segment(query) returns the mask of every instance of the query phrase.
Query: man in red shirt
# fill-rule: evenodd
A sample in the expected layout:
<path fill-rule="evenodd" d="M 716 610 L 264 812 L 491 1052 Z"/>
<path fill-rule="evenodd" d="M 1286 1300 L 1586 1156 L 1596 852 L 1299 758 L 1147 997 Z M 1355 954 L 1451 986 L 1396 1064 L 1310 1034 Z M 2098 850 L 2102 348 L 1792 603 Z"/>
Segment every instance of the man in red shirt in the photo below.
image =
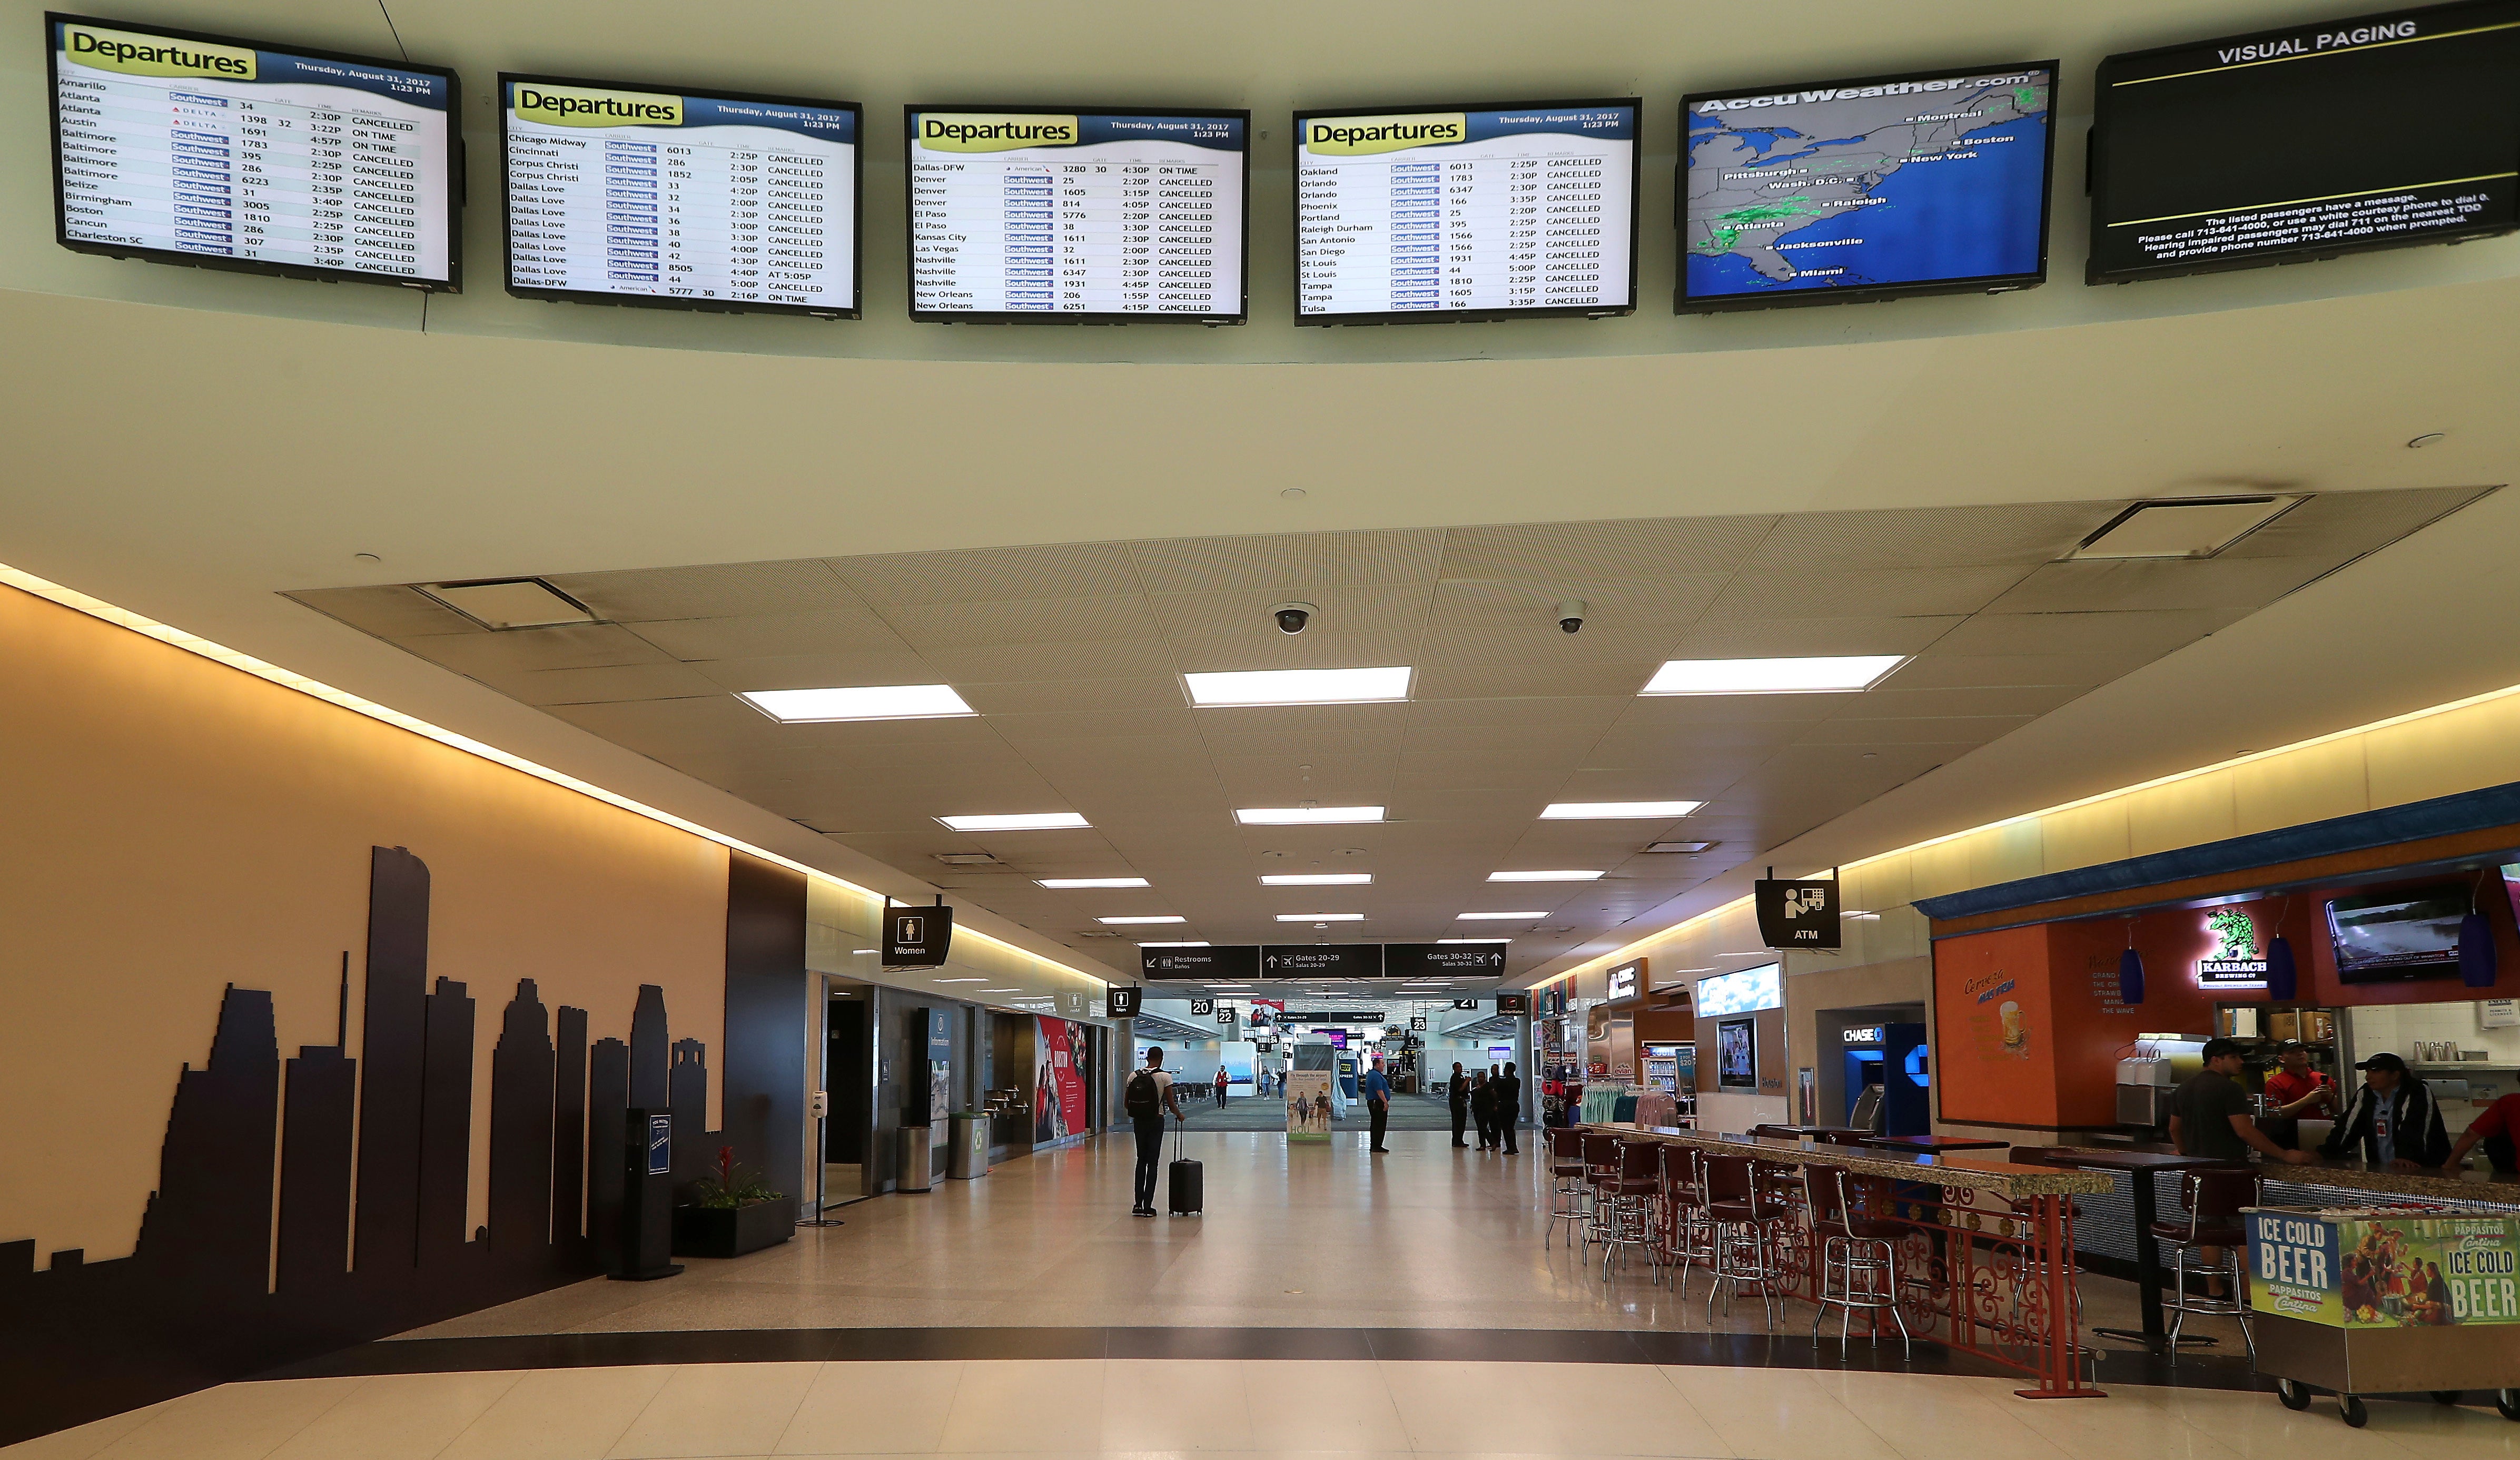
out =
<path fill-rule="evenodd" d="M 2460 1165 L 2473 1148 L 2481 1142 L 2495 1170 L 2502 1172 L 2520 1171 L 2520 1151 L 2515 1151 L 2515 1136 L 2520 1136 L 2520 1092 L 2501 1097 L 2475 1118 L 2467 1129 L 2456 1139 L 2448 1163 L 2452 1168 Z"/>
<path fill-rule="evenodd" d="M 2327 1076 L 2310 1068 L 2309 1048 L 2297 1040 L 2286 1040 L 2278 1046 L 2279 1069 L 2267 1077 L 2264 1090 L 2269 1116 L 2296 1118 L 2325 1110 L 2331 1116 L 2335 1110 L 2335 1084 Z"/>

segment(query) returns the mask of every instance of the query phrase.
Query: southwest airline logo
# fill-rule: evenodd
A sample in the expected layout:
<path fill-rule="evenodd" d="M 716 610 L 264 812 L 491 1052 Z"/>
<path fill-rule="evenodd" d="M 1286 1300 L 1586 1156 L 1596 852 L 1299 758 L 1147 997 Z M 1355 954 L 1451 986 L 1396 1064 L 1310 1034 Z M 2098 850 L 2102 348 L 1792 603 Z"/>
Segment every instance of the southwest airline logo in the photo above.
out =
<path fill-rule="evenodd" d="M 1078 116 L 1067 115 L 954 114 L 921 114 L 917 116 L 916 145 L 931 152 L 994 153 L 1033 147 L 1077 145 L 1081 136 Z"/>
<path fill-rule="evenodd" d="M 179 41 L 144 34 L 63 23 L 61 49 L 71 60 L 85 66 L 131 74 L 160 76 L 194 76 L 249 81 L 257 77 L 255 51 L 194 41 Z"/>
<path fill-rule="evenodd" d="M 520 119 L 556 126 L 604 127 L 622 125 L 681 126 L 685 117 L 680 96 L 599 90 L 533 83 L 515 83 L 512 87 L 512 112 Z"/>
<path fill-rule="evenodd" d="M 1392 152 L 1425 146 L 1453 145 L 1466 141 L 1466 114 L 1421 114 L 1409 115 L 1313 118 L 1304 122 L 1303 151 L 1316 156 L 1355 156 Z"/>

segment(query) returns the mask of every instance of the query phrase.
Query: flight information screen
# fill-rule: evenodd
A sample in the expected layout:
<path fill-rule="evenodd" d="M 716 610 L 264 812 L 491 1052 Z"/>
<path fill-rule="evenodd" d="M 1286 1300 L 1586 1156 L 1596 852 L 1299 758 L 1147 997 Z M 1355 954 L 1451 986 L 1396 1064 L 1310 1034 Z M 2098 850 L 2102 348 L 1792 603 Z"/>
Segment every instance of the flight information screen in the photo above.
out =
<path fill-rule="evenodd" d="M 1628 99 L 1404 113 L 1329 112 L 1297 114 L 1298 323 L 1323 324 L 1627 313 L 1633 310 L 1639 100 Z"/>
<path fill-rule="evenodd" d="M 2090 282 L 2119 282 L 2491 235 L 2520 222 L 2520 2 L 2494 0 L 2330 22 L 2107 58 L 2098 68 L 2092 145 Z M 2401 115 L 2414 124 L 2393 128 L 2380 120 Z"/>
<path fill-rule="evenodd" d="M 2045 280 L 2055 63 L 2044 62 L 1791 87 L 1691 95 L 1683 101 L 1683 263 L 1675 306 L 1686 312 L 2033 287 Z"/>
<path fill-rule="evenodd" d="M 72 251 L 304 277 L 369 280 L 451 292 L 460 285 L 453 71 L 49 14 L 59 241 Z"/>
<path fill-rule="evenodd" d="M 1180 318 L 1238 324 L 1244 319 L 1248 113 L 1238 112 L 1156 112 L 961 111 L 907 108 L 912 317 L 926 321 Z"/>
<path fill-rule="evenodd" d="M 851 104 L 732 94 L 631 89 L 603 83 L 503 73 L 501 82 L 509 292 L 524 297 L 841 318 L 859 314 L 858 228 L 860 111 Z"/>

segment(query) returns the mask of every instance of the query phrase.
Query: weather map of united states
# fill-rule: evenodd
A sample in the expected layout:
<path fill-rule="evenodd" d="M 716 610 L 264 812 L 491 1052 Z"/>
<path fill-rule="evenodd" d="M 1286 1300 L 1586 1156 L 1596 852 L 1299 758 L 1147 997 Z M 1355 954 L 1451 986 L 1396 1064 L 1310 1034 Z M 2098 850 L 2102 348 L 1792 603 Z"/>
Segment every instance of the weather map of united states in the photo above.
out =
<path fill-rule="evenodd" d="M 1787 291 L 1895 287 L 2031 276 L 2042 268 L 2052 69 L 2023 67 L 1958 76 L 1815 87 L 1787 92 L 1693 97 L 1688 103 L 1685 298 L 1704 302 Z"/>

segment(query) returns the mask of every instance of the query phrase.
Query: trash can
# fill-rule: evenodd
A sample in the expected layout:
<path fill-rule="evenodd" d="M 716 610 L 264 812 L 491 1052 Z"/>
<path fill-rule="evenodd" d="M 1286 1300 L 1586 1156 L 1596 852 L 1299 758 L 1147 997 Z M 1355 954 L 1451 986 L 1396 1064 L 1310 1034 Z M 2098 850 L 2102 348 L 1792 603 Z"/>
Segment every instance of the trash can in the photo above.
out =
<path fill-rule="evenodd" d="M 947 1175 L 952 1179 L 969 1179 L 985 1176 L 989 1170 L 990 1121 L 984 1114 L 973 1112 L 960 1112 L 952 1115 Z"/>
<path fill-rule="evenodd" d="M 932 1151 L 930 1126 L 922 1124 L 903 1127 L 900 1132 L 900 1163 L 896 1190 L 906 1193 L 925 1193 L 932 1188 Z"/>

